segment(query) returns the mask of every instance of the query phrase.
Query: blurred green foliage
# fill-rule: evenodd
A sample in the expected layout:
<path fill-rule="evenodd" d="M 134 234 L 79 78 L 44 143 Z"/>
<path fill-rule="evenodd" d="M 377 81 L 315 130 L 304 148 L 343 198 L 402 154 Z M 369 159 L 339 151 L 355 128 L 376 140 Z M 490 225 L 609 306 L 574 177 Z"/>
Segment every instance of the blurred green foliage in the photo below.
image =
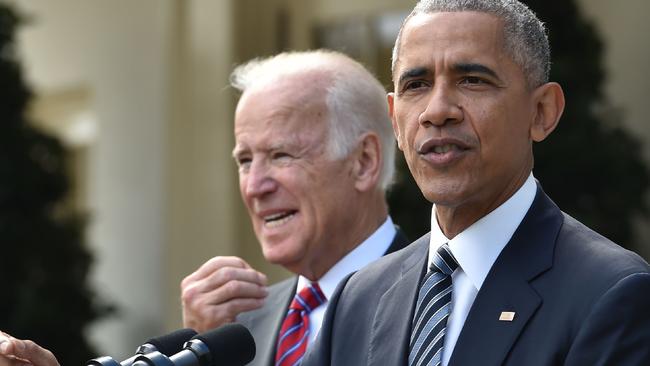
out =
<path fill-rule="evenodd" d="M 15 32 L 21 21 L 20 17 L 6 5 L 0 4 L 0 263 L 0 276 L 2 283 L 0 294 L 0 329 L 20 338 L 31 339 L 53 351 L 62 365 L 81 365 L 96 354 L 84 334 L 84 329 L 94 320 L 111 311 L 111 307 L 98 302 L 87 282 L 88 272 L 93 260 L 83 241 L 84 218 L 79 214 L 73 213 L 63 205 L 69 185 L 66 172 L 66 152 L 57 139 L 35 129 L 25 117 L 25 111 L 32 94 L 23 79 L 20 66 L 15 55 Z"/>

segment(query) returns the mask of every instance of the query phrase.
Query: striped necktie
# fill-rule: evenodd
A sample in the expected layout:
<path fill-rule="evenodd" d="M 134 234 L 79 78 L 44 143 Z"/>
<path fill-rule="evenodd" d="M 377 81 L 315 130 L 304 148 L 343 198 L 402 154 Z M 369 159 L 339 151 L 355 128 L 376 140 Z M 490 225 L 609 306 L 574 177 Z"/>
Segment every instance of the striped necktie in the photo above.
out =
<path fill-rule="evenodd" d="M 451 296 L 452 286 L 451 275 L 458 265 L 446 242 L 438 249 L 427 274 L 419 291 L 415 312 L 412 325 L 412 330 L 409 347 L 409 366 L 432 365 L 440 365 L 447 319 L 451 310 Z"/>
<path fill-rule="evenodd" d="M 281 328 L 278 339 L 275 366 L 288 366 L 299 365 L 305 352 L 308 343 L 309 335 L 309 314 L 316 308 L 326 302 L 325 296 L 322 292 L 318 284 L 314 282 L 303 288 L 300 292 L 295 295 Z"/>

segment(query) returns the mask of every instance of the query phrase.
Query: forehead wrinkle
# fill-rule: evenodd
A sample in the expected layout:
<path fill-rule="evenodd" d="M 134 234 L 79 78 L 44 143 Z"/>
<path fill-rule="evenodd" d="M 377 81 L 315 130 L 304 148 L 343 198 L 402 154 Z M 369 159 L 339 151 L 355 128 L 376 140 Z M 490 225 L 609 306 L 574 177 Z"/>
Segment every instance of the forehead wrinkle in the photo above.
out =
<path fill-rule="evenodd" d="M 324 132 L 318 127 L 310 128 L 304 124 L 297 128 L 291 128 L 287 127 L 283 124 L 273 123 L 279 121 L 274 118 L 268 120 L 267 124 L 271 127 L 260 130 L 250 131 L 243 135 L 248 135 L 254 139 L 251 141 L 237 141 L 232 153 L 235 156 L 245 151 L 269 153 L 274 151 L 283 150 L 288 150 L 298 154 L 321 147 L 325 142 L 325 138 L 313 137 Z"/>
<path fill-rule="evenodd" d="M 274 150 L 290 149 L 298 153 L 303 153 L 308 150 L 312 150 L 323 145 L 325 138 L 312 137 L 323 130 L 327 133 L 329 111 L 326 102 L 328 91 L 328 86 L 332 81 L 332 75 L 328 72 L 313 70 L 273 78 L 274 82 L 261 84 L 245 91 L 242 96 L 238 108 L 238 114 L 245 112 L 250 119 L 250 111 L 255 111 L 255 98 L 261 98 L 274 102 L 272 108 L 268 108 L 263 115 L 256 114 L 256 123 L 247 122 L 241 125 L 236 118 L 235 125 L 236 146 L 233 150 L 233 155 L 250 150 L 267 153 Z"/>

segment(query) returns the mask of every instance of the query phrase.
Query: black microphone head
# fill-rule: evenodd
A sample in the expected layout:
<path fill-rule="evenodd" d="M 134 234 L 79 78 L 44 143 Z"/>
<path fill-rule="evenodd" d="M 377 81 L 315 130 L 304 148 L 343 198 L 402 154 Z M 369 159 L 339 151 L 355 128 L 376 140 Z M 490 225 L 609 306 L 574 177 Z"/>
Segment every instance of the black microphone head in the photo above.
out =
<path fill-rule="evenodd" d="M 192 329 L 187 328 L 183 328 L 167 334 L 149 339 L 146 343 L 155 346 L 157 351 L 167 356 L 173 355 L 181 350 L 186 342 L 197 335 L 197 332 Z"/>
<path fill-rule="evenodd" d="M 198 335 L 192 338 L 202 341 L 209 349 L 214 366 L 243 366 L 254 359 L 256 351 L 255 341 L 247 328 L 240 324 L 234 323 L 230 323 Z"/>

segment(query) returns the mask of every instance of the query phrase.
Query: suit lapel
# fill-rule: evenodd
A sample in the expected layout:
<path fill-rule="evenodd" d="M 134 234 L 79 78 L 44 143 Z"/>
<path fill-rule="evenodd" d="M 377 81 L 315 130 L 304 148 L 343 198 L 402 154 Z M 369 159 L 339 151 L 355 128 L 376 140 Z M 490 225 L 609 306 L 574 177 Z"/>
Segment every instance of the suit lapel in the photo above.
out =
<path fill-rule="evenodd" d="M 408 352 L 408 344 L 410 337 L 410 329 L 413 309 L 420 281 L 424 274 L 425 264 L 429 243 L 429 235 L 426 235 L 410 245 L 418 247 L 402 263 L 400 276 L 397 280 L 380 298 L 372 325 L 368 364 L 393 365 L 406 365 Z"/>
<path fill-rule="evenodd" d="M 284 286 L 267 299 L 267 304 L 251 318 L 249 327 L 254 328 L 256 347 L 256 355 L 254 365 L 269 365 L 271 366 L 275 364 L 275 350 L 279 331 L 286 314 L 289 305 L 293 298 L 299 277 L 294 277 L 292 280 L 287 282 L 287 286 Z"/>
<path fill-rule="evenodd" d="M 551 267 L 556 237 L 562 222 L 562 213 L 538 186 L 536 197 L 531 207 L 511 239 L 493 265 L 472 306 L 456 344 L 449 365 L 501 365 L 530 318 L 541 304 L 541 300 L 528 282 Z M 515 313 L 513 321 L 498 320 L 503 311 Z"/>

